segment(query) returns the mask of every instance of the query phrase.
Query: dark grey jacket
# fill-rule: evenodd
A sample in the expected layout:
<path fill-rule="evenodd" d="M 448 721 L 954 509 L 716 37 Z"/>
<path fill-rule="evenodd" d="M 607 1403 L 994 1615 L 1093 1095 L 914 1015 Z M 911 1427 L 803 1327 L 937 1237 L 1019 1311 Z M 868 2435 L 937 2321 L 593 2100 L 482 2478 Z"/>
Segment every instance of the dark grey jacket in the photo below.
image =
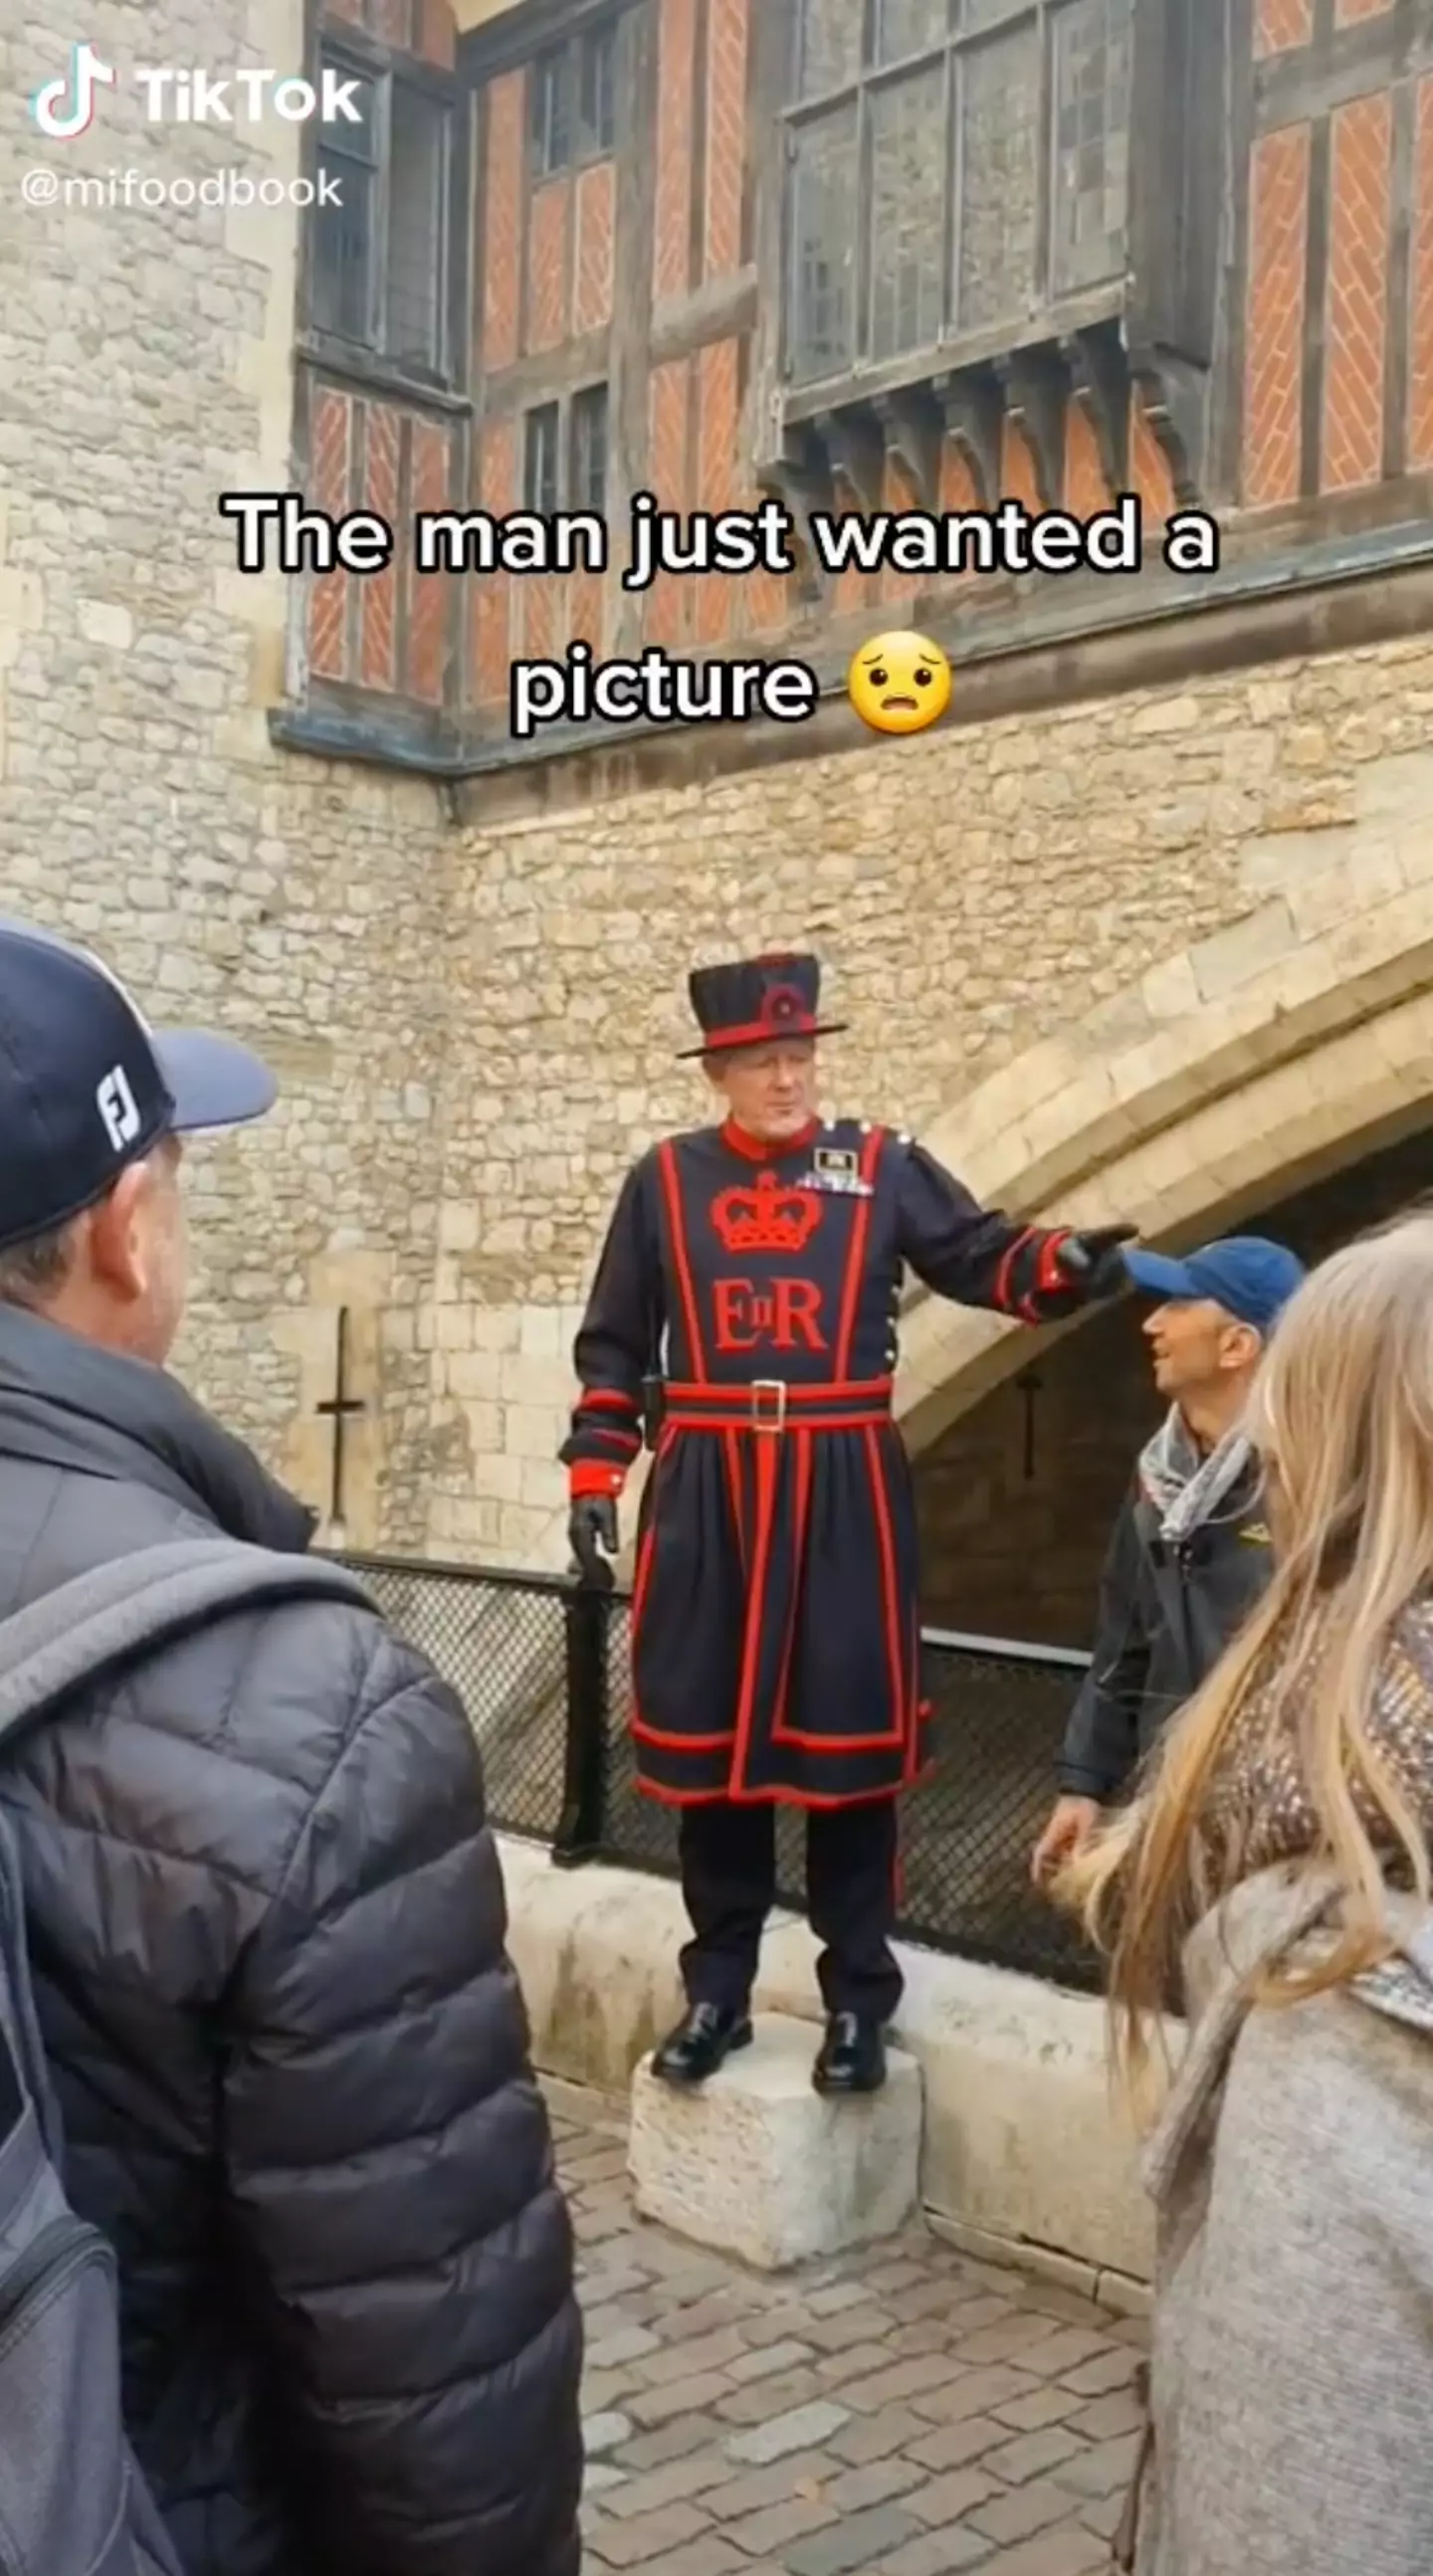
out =
<path fill-rule="evenodd" d="M 20 1846 L 39 2008 L 67 2134 L 71 2200 L 109 2235 L 119 2255 L 127 2418 L 188 2576 L 576 2576 L 581 2323 L 574 2299 L 572 2238 L 505 1938 L 505 1900 L 473 1736 L 457 1698 L 376 1613 L 317 1598 L 226 1614 L 45 1721 L 0 1760 L 0 1800 Z M 312 1521 L 165 1373 L 96 1350 L 30 1316 L 0 1308 L 0 1616 L 126 1550 L 217 1530 L 270 1547 L 304 1549 Z"/>
<path fill-rule="evenodd" d="M 1271 1571 L 1270 1543 L 1256 1474 L 1251 1473 L 1223 1500 L 1219 1515 L 1174 1549 L 1160 1535 L 1160 1515 L 1135 1481 L 1118 1519 L 1104 1565 L 1094 1655 L 1068 1723 L 1059 1775 L 1061 1791 L 1108 1802 L 1119 1795 L 1168 1719 L 1198 1688 L 1260 1596 Z"/>

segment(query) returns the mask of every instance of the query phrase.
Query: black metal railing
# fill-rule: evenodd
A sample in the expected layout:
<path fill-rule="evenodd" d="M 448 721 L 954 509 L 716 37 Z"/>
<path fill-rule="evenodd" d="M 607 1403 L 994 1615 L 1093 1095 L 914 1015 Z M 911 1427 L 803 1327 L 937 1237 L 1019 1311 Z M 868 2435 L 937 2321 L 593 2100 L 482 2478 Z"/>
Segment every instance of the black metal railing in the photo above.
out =
<path fill-rule="evenodd" d="M 547 1842 L 560 1865 L 602 1861 L 676 1875 L 676 1816 L 638 1789 L 629 1727 L 629 1596 L 546 1575 L 349 1554 L 388 1618 L 424 1650 L 462 1698 L 482 1746 L 490 1816 L 499 1829 Z M 929 1768 L 902 1802 L 902 1934 L 913 1942 L 1092 1991 L 1100 1985 L 1099 1967 L 1073 1929 L 1030 1884 L 1030 1853 L 1053 1798 L 1061 1737 L 1088 1656 L 1079 1652 L 931 1629 L 923 1633 L 927 1693 L 933 1705 Z M 786 1809 L 777 1815 L 781 1900 L 798 1909 L 804 1900 L 801 1818 Z"/>

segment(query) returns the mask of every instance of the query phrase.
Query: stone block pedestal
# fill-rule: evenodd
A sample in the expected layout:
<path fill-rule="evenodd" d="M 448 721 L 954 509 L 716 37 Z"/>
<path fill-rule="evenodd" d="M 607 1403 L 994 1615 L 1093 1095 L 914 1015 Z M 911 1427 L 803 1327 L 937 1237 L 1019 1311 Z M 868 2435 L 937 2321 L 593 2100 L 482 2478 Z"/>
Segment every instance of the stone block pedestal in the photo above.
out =
<path fill-rule="evenodd" d="M 759 2015 L 751 2042 L 700 2089 L 685 2094 L 656 2080 L 645 2060 L 634 2078 L 628 2166 L 641 2215 L 762 2270 L 779 2270 L 894 2234 L 918 2206 L 923 2087 L 916 2060 L 892 2049 L 885 2090 L 872 2096 L 824 2099 L 812 2087 L 812 2066 L 821 2035 L 815 2024 L 780 2015 Z"/>

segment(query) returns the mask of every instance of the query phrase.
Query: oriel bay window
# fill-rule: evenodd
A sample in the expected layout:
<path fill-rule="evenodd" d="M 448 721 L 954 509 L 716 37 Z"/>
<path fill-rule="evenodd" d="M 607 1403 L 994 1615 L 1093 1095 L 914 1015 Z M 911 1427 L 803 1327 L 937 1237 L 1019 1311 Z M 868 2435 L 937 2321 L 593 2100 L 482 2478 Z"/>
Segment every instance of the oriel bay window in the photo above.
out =
<path fill-rule="evenodd" d="M 1127 267 L 1135 0 L 794 0 L 794 93 L 786 114 L 784 376 L 792 389 L 838 379 L 973 338 L 1027 340 L 1043 313 L 1108 289 L 1115 302 Z"/>

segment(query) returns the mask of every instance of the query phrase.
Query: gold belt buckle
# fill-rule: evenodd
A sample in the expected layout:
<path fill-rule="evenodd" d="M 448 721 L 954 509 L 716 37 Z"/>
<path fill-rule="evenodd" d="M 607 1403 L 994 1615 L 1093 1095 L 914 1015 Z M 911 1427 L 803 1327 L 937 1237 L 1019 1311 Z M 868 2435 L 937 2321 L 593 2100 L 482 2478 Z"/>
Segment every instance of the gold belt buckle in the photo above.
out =
<path fill-rule="evenodd" d="M 787 1387 L 784 1381 L 773 1379 L 752 1381 L 750 1390 L 751 1400 L 752 1426 L 756 1432 L 781 1434 L 785 1426 L 787 1403 Z M 774 1398 L 774 1412 L 763 1412 L 762 1399 L 767 1396 Z"/>

